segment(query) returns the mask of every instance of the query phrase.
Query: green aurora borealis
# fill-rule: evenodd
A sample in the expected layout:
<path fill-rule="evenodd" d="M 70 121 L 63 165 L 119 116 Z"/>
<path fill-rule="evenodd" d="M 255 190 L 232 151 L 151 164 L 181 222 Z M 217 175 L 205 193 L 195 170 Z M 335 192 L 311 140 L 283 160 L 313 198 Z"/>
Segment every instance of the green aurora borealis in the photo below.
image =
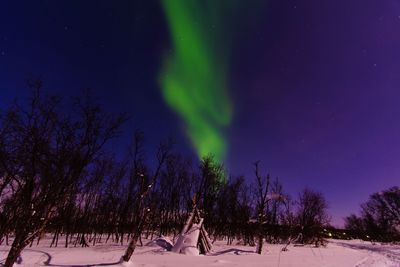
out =
<path fill-rule="evenodd" d="M 166 56 L 161 72 L 160 81 L 164 99 L 171 109 L 175 111 L 184 122 L 186 132 L 199 157 L 209 154 L 213 154 L 217 160 L 223 160 L 226 155 L 227 147 L 227 139 L 224 132 L 231 123 L 233 110 L 227 83 L 227 71 L 230 46 L 230 33 L 228 28 L 230 16 L 234 8 L 234 1 L 220 1 L 210 0 L 206 1 L 184 0 L 161 0 L 171 36 L 171 43 L 172 52 Z"/>

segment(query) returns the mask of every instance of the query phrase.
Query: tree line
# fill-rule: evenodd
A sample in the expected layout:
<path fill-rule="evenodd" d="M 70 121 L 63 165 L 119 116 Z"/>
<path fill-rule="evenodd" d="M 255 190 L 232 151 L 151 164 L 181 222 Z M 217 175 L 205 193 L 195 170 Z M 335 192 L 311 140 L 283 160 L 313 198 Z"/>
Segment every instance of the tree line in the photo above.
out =
<path fill-rule="evenodd" d="M 257 252 L 261 253 L 264 241 L 272 243 L 294 242 L 323 244 L 326 233 L 322 230 L 329 224 L 328 204 L 322 194 L 310 189 L 305 189 L 295 198 L 286 194 L 279 179 L 274 179 L 268 174 L 264 175 L 259 162 L 253 163 L 254 177 L 232 176 L 211 154 L 199 160 L 183 155 L 174 149 L 174 143 L 169 139 L 162 141 L 154 152 L 147 152 L 144 132 L 137 131 L 133 134 L 132 143 L 123 157 L 115 157 L 106 145 L 120 134 L 121 127 L 128 119 L 127 114 L 108 114 L 87 94 L 69 103 L 58 97 L 44 95 L 41 89 L 42 83 L 38 81 L 29 83 L 32 93 L 28 99 L 14 102 L 9 108 L 1 113 L 0 122 L 0 242 L 12 245 L 4 266 L 12 266 L 24 248 L 37 242 L 47 233 L 52 235 L 51 246 L 89 246 L 101 242 L 114 242 L 128 247 L 122 259 L 128 261 L 142 237 L 151 238 L 163 236 L 177 237 L 194 204 L 201 211 L 208 232 L 212 240 L 225 239 L 229 245 L 238 240 L 245 245 L 257 245 Z"/>
<path fill-rule="evenodd" d="M 400 187 L 395 186 L 380 192 L 373 193 L 366 202 L 361 205 L 361 211 L 359 216 L 352 214 L 345 218 L 345 227 L 352 237 L 366 240 L 387 242 L 396 241 L 400 241 Z"/>

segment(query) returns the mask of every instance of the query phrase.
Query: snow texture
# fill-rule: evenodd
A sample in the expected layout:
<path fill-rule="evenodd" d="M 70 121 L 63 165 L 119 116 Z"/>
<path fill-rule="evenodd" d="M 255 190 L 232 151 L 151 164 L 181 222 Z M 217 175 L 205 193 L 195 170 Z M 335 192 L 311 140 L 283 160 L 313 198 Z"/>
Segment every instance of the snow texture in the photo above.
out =
<path fill-rule="evenodd" d="M 339 240 L 331 240 L 326 247 L 317 248 L 308 246 L 289 246 L 286 252 L 281 251 L 283 245 L 277 245 L 265 244 L 264 255 L 255 254 L 255 247 L 244 246 L 236 244 L 228 247 L 225 241 L 217 241 L 214 245 L 213 252 L 206 256 L 183 255 L 167 251 L 164 247 L 155 246 L 159 241 L 143 240 L 146 245 L 142 247 L 138 246 L 133 254 L 131 262 L 124 263 L 120 260 L 127 246 L 112 244 L 99 244 L 93 247 L 84 248 L 76 247 L 65 248 L 61 245 L 56 248 L 50 248 L 51 239 L 48 237 L 42 241 L 39 246 L 33 246 L 24 250 L 19 261 L 15 266 L 70 266 L 74 267 L 83 266 L 115 266 L 138 267 L 252 267 L 260 266 L 265 267 L 287 267 L 291 266 L 306 267 L 347 267 L 385 267 L 400 267 L 400 246 L 375 244 L 358 240 L 347 241 Z M 3 264 L 10 247 L 3 244 L 0 248 L 0 259 Z"/>

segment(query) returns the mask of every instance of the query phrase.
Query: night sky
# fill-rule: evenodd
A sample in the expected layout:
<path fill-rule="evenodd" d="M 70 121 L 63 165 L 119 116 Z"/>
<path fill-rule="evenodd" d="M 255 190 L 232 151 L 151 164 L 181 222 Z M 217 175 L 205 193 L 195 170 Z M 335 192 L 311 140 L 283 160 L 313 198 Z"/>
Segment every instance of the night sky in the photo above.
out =
<path fill-rule="evenodd" d="M 132 116 L 116 146 L 121 153 L 134 130 L 140 128 L 145 132 L 150 150 L 163 138 L 173 136 L 178 142 L 177 149 L 194 157 L 211 152 L 224 162 L 230 172 L 236 175 L 244 174 L 253 179 L 252 161 L 261 160 L 262 167 L 274 177 L 279 177 L 288 193 L 296 196 L 299 191 L 307 187 L 323 192 L 329 203 L 334 225 L 342 226 L 342 218 L 352 212 L 357 212 L 359 205 L 372 193 L 399 184 L 400 160 L 400 0 L 310 0 L 306 1 L 284 0 L 245 1 L 221 0 L 188 1 L 183 0 L 91 1 L 50 1 L 6 1 L 0 9 L 0 108 L 4 109 L 14 98 L 29 95 L 24 81 L 29 78 L 42 78 L 46 92 L 62 95 L 66 98 L 78 95 L 86 88 L 90 88 L 107 110 L 114 112 L 126 111 Z"/>

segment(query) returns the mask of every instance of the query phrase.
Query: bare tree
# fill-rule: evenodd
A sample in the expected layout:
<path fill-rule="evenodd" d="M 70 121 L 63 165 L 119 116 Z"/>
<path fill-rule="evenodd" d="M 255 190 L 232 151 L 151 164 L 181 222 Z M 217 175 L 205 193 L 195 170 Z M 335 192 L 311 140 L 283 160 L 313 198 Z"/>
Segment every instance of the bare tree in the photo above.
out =
<path fill-rule="evenodd" d="M 218 196 L 216 207 L 216 216 L 215 235 L 226 236 L 227 238 L 227 244 L 231 245 L 235 237 L 239 237 L 243 228 L 245 228 L 250 218 L 251 213 L 250 204 L 248 200 L 247 189 L 245 185 L 245 178 L 241 176 L 237 178 L 230 178 L 227 184 L 222 187 Z"/>
<path fill-rule="evenodd" d="M 139 190 L 134 203 L 135 203 L 134 212 L 135 212 L 134 225 L 132 232 L 132 236 L 129 243 L 124 255 L 123 254 L 122 260 L 126 262 L 129 261 L 136 247 L 137 242 L 141 235 L 145 224 L 147 219 L 148 213 L 150 210 L 146 205 L 146 199 L 155 186 L 165 162 L 168 158 L 170 154 L 172 144 L 171 142 L 161 143 L 157 152 L 157 165 L 154 172 L 151 176 L 144 174 L 139 174 L 140 179 L 139 186 L 140 184 Z"/>
<path fill-rule="evenodd" d="M 361 216 L 351 215 L 346 218 L 346 228 L 359 237 L 364 238 L 368 235 L 370 239 L 384 241 L 400 240 L 400 188 L 395 186 L 383 191 L 372 194 L 367 202 L 361 205 Z"/>
<path fill-rule="evenodd" d="M 323 227 L 329 223 L 330 219 L 329 215 L 327 213 L 328 206 L 325 198 L 322 193 L 318 192 L 309 189 L 305 189 L 299 194 L 297 215 L 296 215 L 298 224 L 301 228 L 302 237 L 300 241 L 304 243 L 315 243 L 316 246 L 323 243 L 321 232 Z"/>
<path fill-rule="evenodd" d="M 98 106 L 91 104 L 91 98 L 87 97 L 75 103 L 76 116 L 63 116 L 59 106 L 60 100 L 55 97 L 44 97 L 41 93 L 41 82 L 30 83 L 33 93 L 27 105 L 20 105 L 16 103 L 10 110 L 4 125 L 9 125 L 8 137 L 15 154 L 15 159 L 11 162 L 0 158 L 5 169 L 16 169 L 16 165 L 19 171 L 13 178 L 16 184 L 15 192 L 8 203 L 13 209 L 13 213 L 9 214 L 14 228 L 15 237 L 5 263 L 6 267 L 12 266 L 23 249 L 39 235 L 46 227 L 68 195 L 75 190 L 90 165 L 100 152 L 106 142 L 117 135 L 119 127 L 126 120 L 124 115 L 114 117 L 103 113 Z"/>
<path fill-rule="evenodd" d="M 256 206 L 257 226 L 258 224 L 257 236 L 258 240 L 256 252 L 261 255 L 262 253 L 264 238 L 264 234 L 263 225 L 266 221 L 266 210 L 269 199 L 268 197 L 270 182 L 270 177 L 269 173 L 266 177 L 261 175 L 259 171 L 259 161 L 254 163 L 256 180 L 256 187 L 257 185 L 256 192 L 257 202 Z"/>

